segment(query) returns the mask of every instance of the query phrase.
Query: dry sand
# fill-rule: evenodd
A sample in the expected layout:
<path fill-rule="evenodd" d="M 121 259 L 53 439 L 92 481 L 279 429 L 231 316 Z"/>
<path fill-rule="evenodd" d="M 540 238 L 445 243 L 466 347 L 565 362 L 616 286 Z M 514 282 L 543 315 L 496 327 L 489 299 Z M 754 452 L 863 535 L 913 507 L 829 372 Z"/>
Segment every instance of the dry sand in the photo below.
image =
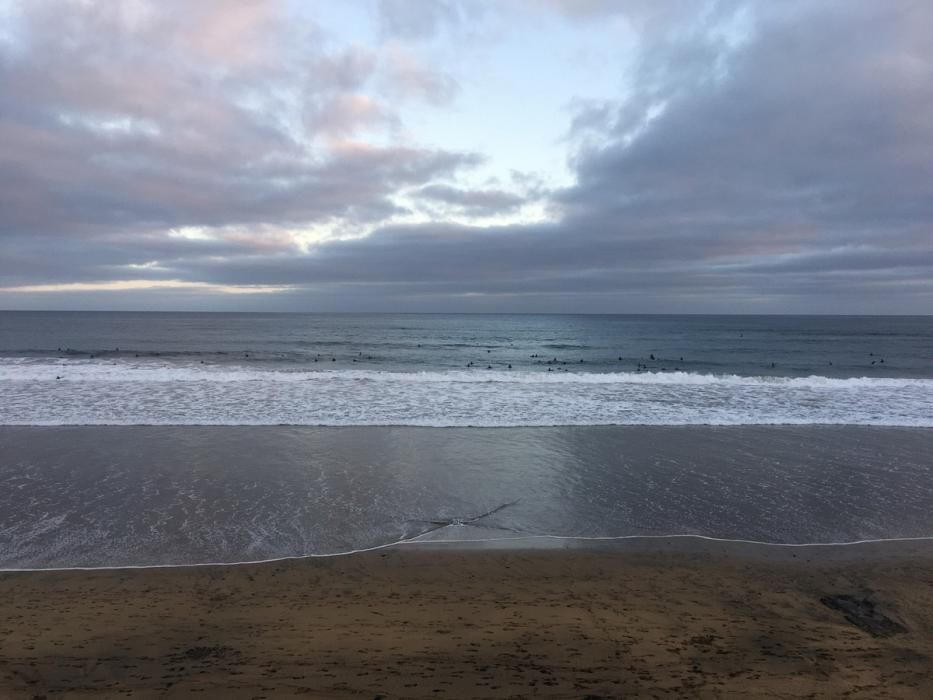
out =
<path fill-rule="evenodd" d="M 408 698 L 809 697 L 933 697 L 933 561 L 927 545 L 823 549 L 756 548 L 696 542 L 673 541 L 601 550 L 456 551 L 408 547 L 335 558 L 285 561 L 254 565 L 166 569 L 5 573 L 0 576 L 0 698 L 200 697 L 211 698 Z M 836 595 L 835 609 L 820 601 Z"/>

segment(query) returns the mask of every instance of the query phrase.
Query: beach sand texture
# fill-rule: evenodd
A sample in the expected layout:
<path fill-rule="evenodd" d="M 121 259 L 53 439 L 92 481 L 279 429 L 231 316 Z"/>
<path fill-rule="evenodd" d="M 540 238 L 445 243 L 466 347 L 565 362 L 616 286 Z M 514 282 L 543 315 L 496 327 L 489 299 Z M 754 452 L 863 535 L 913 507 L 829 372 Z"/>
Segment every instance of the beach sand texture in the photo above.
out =
<path fill-rule="evenodd" d="M 655 544 L 653 551 L 583 550 L 461 551 L 404 547 L 348 556 L 223 567 L 130 570 L 3 573 L 0 579 L 0 697 L 5 698 L 369 698 L 439 698 L 800 697 L 933 698 L 933 556 L 920 544 L 902 556 L 851 556 L 829 556 L 824 548 L 751 548 L 672 542 Z"/>

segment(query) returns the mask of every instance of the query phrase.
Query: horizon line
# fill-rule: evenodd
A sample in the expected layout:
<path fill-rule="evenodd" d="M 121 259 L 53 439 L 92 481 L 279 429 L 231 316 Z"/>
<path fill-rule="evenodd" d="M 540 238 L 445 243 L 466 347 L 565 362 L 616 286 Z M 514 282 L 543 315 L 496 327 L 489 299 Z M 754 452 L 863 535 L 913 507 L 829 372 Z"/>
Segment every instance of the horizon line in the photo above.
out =
<path fill-rule="evenodd" d="M 310 311 L 266 310 L 261 311 L 245 310 L 123 309 L 0 309 L 0 313 L 117 313 L 150 314 L 225 314 L 260 315 L 410 315 L 517 316 L 618 316 L 661 317 L 687 316 L 706 317 L 828 317 L 879 318 L 933 318 L 933 313 L 924 314 L 914 313 L 836 313 L 826 312 L 804 313 L 763 312 L 758 313 L 696 312 L 606 312 L 584 311 L 567 312 L 545 311 L 387 311 L 383 310 L 347 311 L 322 310 Z"/>

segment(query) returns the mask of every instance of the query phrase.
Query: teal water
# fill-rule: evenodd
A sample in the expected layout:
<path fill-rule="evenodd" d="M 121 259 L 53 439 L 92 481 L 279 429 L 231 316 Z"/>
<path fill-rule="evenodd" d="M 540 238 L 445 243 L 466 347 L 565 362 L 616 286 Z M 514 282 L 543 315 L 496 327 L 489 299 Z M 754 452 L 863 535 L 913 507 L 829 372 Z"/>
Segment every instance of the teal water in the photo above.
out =
<path fill-rule="evenodd" d="M 0 425 L 120 424 L 199 425 L 372 425 L 483 426 L 630 424 L 823 424 L 933 426 L 933 320 L 929 317 L 818 317 L 228 314 L 0 312 Z"/>

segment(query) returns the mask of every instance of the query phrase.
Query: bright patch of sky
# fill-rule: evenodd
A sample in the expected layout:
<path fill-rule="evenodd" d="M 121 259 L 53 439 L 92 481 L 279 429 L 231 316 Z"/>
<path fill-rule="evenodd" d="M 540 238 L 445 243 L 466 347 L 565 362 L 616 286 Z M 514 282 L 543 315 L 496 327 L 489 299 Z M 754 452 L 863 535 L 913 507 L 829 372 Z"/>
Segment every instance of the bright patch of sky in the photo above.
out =
<path fill-rule="evenodd" d="M 399 105 L 405 141 L 418 145 L 483 154 L 487 161 L 463 177 L 462 184 L 473 187 L 512 187 L 513 170 L 541 178 L 545 187 L 562 187 L 573 183 L 568 161 L 570 144 L 566 138 L 574 103 L 583 100 L 605 100 L 617 98 L 624 90 L 623 80 L 635 56 L 638 38 L 621 15 L 607 16 L 594 21 L 571 21 L 555 12 L 530 12 L 523 3 L 503 3 L 487 7 L 477 17 L 462 17 L 459 23 L 406 45 L 426 67 L 452 75 L 459 88 L 450 104 L 439 106 L 412 101 Z M 302 12 L 313 17 L 334 46 L 390 46 L 395 39 L 385 34 L 375 2 L 327 4 L 327 13 L 317 11 L 317 4 L 304 5 Z"/>
<path fill-rule="evenodd" d="M 22 38 L 19 32 L 19 27 L 21 18 L 21 14 L 18 9 L 11 0 L 0 0 L 0 47 L 14 55 L 22 50 Z"/>
<path fill-rule="evenodd" d="M 289 286 L 253 285 L 224 285 L 171 279 L 167 280 L 139 280 L 134 279 L 81 283 L 24 285 L 11 287 L 0 287 L 0 292 L 9 292 L 41 294 L 52 293 L 147 290 L 166 290 L 170 289 L 203 291 L 234 295 L 257 294 L 274 294 L 288 290 Z"/>

